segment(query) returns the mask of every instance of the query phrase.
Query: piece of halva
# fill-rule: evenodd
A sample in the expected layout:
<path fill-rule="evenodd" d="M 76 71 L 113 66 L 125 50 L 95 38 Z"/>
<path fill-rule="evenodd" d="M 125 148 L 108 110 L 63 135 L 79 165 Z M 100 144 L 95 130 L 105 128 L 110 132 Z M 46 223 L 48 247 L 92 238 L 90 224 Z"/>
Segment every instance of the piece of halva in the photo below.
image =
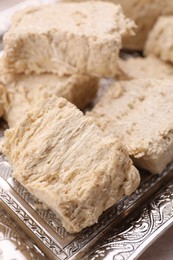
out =
<path fill-rule="evenodd" d="M 139 57 L 132 57 L 125 60 L 121 59 L 119 59 L 119 70 L 120 72 L 119 79 L 123 80 L 130 79 L 135 79 L 140 78 L 147 79 L 173 79 L 173 67 L 171 64 L 163 62 L 158 58 L 153 55 L 149 55 L 148 57 L 143 57 L 145 58 Z"/>
<path fill-rule="evenodd" d="M 104 94 L 91 112 L 88 112 L 88 116 L 90 116 L 100 128 L 106 136 L 112 134 L 119 139 L 125 144 L 129 154 L 133 160 L 135 165 L 141 168 L 143 168 L 153 173 L 160 173 L 165 169 L 166 165 L 173 160 L 173 84 L 172 80 L 135 79 L 130 81 L 121 81 L 114 83 L 110 89 Z"/>
<path fill-rule="evenodd" d="M 18 73 L 29 73 L 33 72 L 38 73 L 48 72 L 55 73 L 59 75 L 84 74 L 101 77 L 116 76 L 116 65 L 123 35 L 132 33 L 134 25 L 134 23 L 125 17 L 120 6 L 106 2 L 101 2 L 89 1 L 82 3 L 57 3 L 57 4 L 25 9 L 14 16 L 11 28 L 5 35 L 3 40 L 4 44 L 4 55 L 7 66 L 11 69 Z"/>
<path fill-rule="evenodd" d="M 131 36 L 129 35 L 123 39 L 123 48 L 128 49 L 139 50 L 143 50 L 149 33 L 152 29 L 155 23 L 160 16 L 164 16 L 173 15 L 173 1 L 171 0 L 117 0 L 101 0 L 104 1 L 111 2 L 116 4 L 120 4 L 122 8 L 125 15 L 129 18 L 133 20 L 137 26 L 136 27 L 135 32 L 135 36 Z M 62 0 L 60 1 L 67 2 L 84 2 L 84 0 Z"/>
<path fill-rule="evenodd" d="M 42 99 L 25 117 L 22 121 L 13 128 L 5 132 L 5 139 L 4 144 L 5 152 L 13 168 L 13 176 L 33 194 L 55 212 L 59 217 L 66 230 L 70 232 L 79 232 L 84 228 L 97 222 L 99 217 L 106 209 L 110 207 L 119 200 L 122 196 L 131 194 L 137 188 L 140 178 L 137 170 L 133 165 L 124 146 L 115 137 L 104 137 L 100 129 L 88 118 L 72 104 L 65 99 L 52 96 L 48 99 Z"/>
<path fill-rule="evenodd" d="M 135 22 L 137 26 L 135 30 L 135 34 L 136 33 L 134 37 L 126 37 L 123 41 L 123 47 L 127 49 L 142 50 L 144 49 L 145 43 L 149 34 L 157 20 L 161 15 L 173 15 L 173 1 L 171 0 L 163 0 L 165 1 L 159 0 L 110 0 L 116 3 L 120 3 L 126 16 L 135 21 Z"/>
<path fill-rule="evenodd" d="M 19 121 L 30 108 L 36 104 L 41 96 L 45 97 L 53 94 L 57 96 L 66 98 L 66 99 L 74 104 L 80 109 L 84 109 L 92 100 L 95 96 L 97 92 L 98 86 L 98 79 L 84 75 L 74 75 L 61 77 L 55 74 L 48 73 L 40 74 L 32 74 L 28 75 L 22 74 L 15 74 L 6 69 L 1 58 L 0 63 L 0 89 L 5 90 L 5 95 L 0 96 L 0 105 L 2 102 L 2 107 L 5 111 L 3 115 L 9 126 L 12 127 Z M 2 116 L 1 112 L 0 116 Z"/>
<path fill-rule="evenodd" d="M 150 33 L 146 43 L 145 50 L 145 54 L 148 55 L 153 54 L 160 58 L 160 59 L 164 61 L 173 63 L 173 16 L 164 16 L 159 18 L 155 25 Z"/>

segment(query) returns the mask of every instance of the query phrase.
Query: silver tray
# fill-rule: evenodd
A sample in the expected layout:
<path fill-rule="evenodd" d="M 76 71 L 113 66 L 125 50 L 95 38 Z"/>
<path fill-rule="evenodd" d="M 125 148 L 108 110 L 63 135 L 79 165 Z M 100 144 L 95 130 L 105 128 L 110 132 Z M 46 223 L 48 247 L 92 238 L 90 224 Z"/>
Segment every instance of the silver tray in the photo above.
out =
<path fill-rule="evenodd" d="M 141 184 L 137 191 L 130 196 L 122 199 L 115 205 L 108 210 L 99 218 L 99 222 L 91 227 L 85 229 L 80 233 L 73 235 L 67 233 L 53 212 L 45 208 L 23 187 L 15 180 L 11 176 L 12 169 L 4 155 L 0 155 L 0 258 L 5 260 L 14 259 L 20 260 L 27 259 L 58 259 L 62 260 L 67 259 L 114 259 L 131 260 L 140 256 L 147 247 L 171 225 L 173 224 L 173 163 L 169 165 L 161 175 L 150 175 L 148 172 L 140 171 L 142 179 Z M 2 123 L 0 127 L 0 136 L 2 136 L 6 126 Z M 5 12 L 4 18 L 9 17 L 14 10 L 11 9 L 9 13 Z M 4 29 L 1 22 L 0 35 Z"/>

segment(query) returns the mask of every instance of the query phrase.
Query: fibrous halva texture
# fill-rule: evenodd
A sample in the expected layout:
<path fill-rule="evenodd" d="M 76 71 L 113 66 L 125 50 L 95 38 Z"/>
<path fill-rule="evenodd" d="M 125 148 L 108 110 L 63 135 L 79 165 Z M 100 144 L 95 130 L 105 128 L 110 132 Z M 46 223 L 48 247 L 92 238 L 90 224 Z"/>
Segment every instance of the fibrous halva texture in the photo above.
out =
<path fill-rule="evenodd" d="M 98 126 L 102 129 L 106 136 L 112 134 L 113 134 L 125 144 L 130 155 L 136 165 L 153 173 L 159 173 L 163 171 L 166 166 L 173 158 L 173 85 L 172 81 L 166 80 L 155 80 L 136 79 L 136 80 L 116 82 L 109 91 L 104 95 L 92 111 L 88 113 L 95 121 Z"/>
<path fill-rule="evenodd" d="M 145 52 L 148 56 L 148 54 L 153 54 L 159 57 L 161 60 L 173 63 L 173 16 L 168 16 L 166 17 L 160 17 L 155 25 L 153 29 L 150 33 L 146 43 L 145 50 Z"/>
<path fill-rule="evenodd" d="M 125 18 L 119 5 L 108 3 L 90 1 L 83 3 L 61 3 L 29 9 L 20 12 L 14 17 L 12 25 L 10 29 L 5 35 L 4 40 L 5 58 L 7 66 L 18 73 L 22 72 L 27 73 L 34 72 L 39 73 L 48 72 L 57 73 L 61 76 L 63 75 L 76 73 L 81 74 L 88 74 L 92 76 L 116 76 L 116 65 L 119 52 L 121 45 L 121 39 L 123 35 L 131 33 L 134 26 L 133 22 Z"/>
<path fill-rule="evenodd" d="M 47 205 L 57 213 L 67 231 L 72 232 L 77 232 L 95 223 L 102 212 L 111 206 L 124 195 L 129 195 L 136 189 L 139 183 L 139 175 L 137 170 L 133 165 L 126 150 L 117 139 L 108 137 L 105 138 L 99 128 L 94 124 L 92 120 L 86 117 L 73 105 L 64 99 L 55 97 L 51 97 L 47 100 L 42 99 L 27 115 L 20 124 L 5 133 L 5 152 L 13 168 L 13 176 L 41 201 Z"/>
<path fill-rule="evenodd" d="M 152 55 L 145 58 L 139 57 L 135 57 L 137 58 L 132 57 L 126 60 L 120 59 L 119 60 L 119 64 L 120 72 L 119 79 L 123 80 L 130 79 L 140 78 L 147 79 L 173 79 L 173 66 L 170 64 L 162 61 L 156 57 Z"/>
<path fill-rule="evenodd" d="M 26 75 L 24 74 L 15 74 L 6 69 L 4 65 L 2 58 L 0 61 L 0 90 L 5 90 L 5 95 L 0 97 L 0 105 L 2 102 L 2 108 L 5 110 L 4 117 L 7 121 L 10 127 L 13 127 L 24 115 L 28 110 L 30 108 L 36 104 L 41 96 L 47 96 L 51 94 L 61 97 L 65 98 L 74 104 L 80 109 L 84 109 L 88 104 L 95 96 L 97 92 L 98 86 L 98 80 L 95 78 L 83 75 L 76 75 L 60 77 L 55 74 L 46 73 L 37 75 L 37 74 Z"/>

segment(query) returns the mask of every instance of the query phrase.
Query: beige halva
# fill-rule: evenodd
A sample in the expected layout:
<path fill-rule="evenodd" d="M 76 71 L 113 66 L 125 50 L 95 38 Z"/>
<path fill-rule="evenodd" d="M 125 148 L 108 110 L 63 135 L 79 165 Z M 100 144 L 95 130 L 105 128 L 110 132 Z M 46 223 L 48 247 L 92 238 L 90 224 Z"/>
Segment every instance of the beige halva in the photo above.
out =
<path fill-rule="evenodd" d="M 33 194 L 57 213 L 67 231 L 72 232 L 78 232 L 87 226 L 94 224 L 98 219 L 102 212 L 111 206 L 124 195 L 129 195 L 137 188 L 140 178 L 137 170 L 133 165 L 124 147 L 116 138 L 104 137 L 100 129 L 96 126 L 92 120 L 86 117 L 73 105 L 64 99 L 55 97 L 41 100 L 25 117 L 18 125 L 5 133 L 5 152 L 10 162 L 13 166 L 13 176 L 29 190 Z"/>
<path fill-rule="evenodd" d="M 13 127 L 22 117 L 38 100 L 42 96 L 47 96 L 51 94 L 65 98 L 77 106 L 78 108 L 83 109 L 88 105 L 95 96 L 97 92 L 98 86 L 98 79 L 84 75 L 77 75 L 65 76 L 61 77 L 55 74 L 48 73 L 40 74 L 32 74 L 28 75 L 22 74 L 18 74 L 11 72 L 5 67 L 3 59 L 0 59 L 0 90 L 2 91 L 3 95 L 0 96 L 0 109 L 2 106 L 2 112 L 0 115 L 4 117 L 8 123 L 9 127 Z"/>
<path fill-rule="evenodd" d="M 107 76 L 115 76 L 117 70 L 116 65 L 119 51 L 122 46 L 122 36 L 126 34 L 133 34 L 134 23 L 125 17 L 120 6 L 115 5 L 111 3 L 107 3 L 91 1 L 82 3 L 60 3 L 53 5 L 33 8 L 19 12 L 14 18 L 11 28 L 5 35 L 4 40 L 5 59 L 7 66 L 16 72 L 21 72 L 28 73 L 33 72 L 38 73 L 49 72 L 59 74 L 60 76 L 64 75 L 77 73 L 82 74 L 87 74 L 100 77 Z"/>

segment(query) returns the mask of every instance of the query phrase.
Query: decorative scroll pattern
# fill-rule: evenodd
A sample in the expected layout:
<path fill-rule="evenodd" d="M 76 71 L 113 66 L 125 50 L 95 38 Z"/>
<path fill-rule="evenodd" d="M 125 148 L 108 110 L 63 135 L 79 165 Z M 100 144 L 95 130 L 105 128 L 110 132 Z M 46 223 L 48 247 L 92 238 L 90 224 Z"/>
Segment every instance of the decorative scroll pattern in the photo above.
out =
<path fill-rule="evenodd" d="M 160 232 L 164 230 L 165 227 L 173 223 L 173 184 L 168 184 L 170 185 L 166 188 L 150 202 L 147 205 L 144 209 L 140 211 L 134 221 L 134 216 L 126 221 L 121 227 L 115 227 L 106 239 L 99 243 L 97 245 L 92 251 L 91 253 L 86 256 L 86 259 L 90 259 L 94 260 L 99 259 L 114 259 L 118 260 L 133 259 L 137 256 L 136 249 L 140 252 L 158 235 L 157 232 L 160 228 Z"/>
<path fill-rule="evenodd" d="M 27 227 L 28 226 L 29 228 L 42 242 L 43 243 L 53 252 L 55 256 L 58 256 L 57 260 L 58 259 L 65 259 L 67 256 L 62 250 L 51 238 L 48 234 L 46 234 L 44 230 L 39 227 L 35 221 L 31 219 L 27 213 L 16 203 L 6 191 L 5 192 L 1 186 L 0 187 L 0 197 L 5 203 L 7 205 L 14 211 Z"/>
<path fill-rule="evenodd" d="M 15 259 L 19 259 L 17 257 L 18 255 L 23 256 L 27 259 L 32 259 L 39 260 L 43 259 L 43 255 L 39 249 L 35 246 L 33 242 L 14 222 L 3 209 L 0 208 L 0 259 L 7 259 L 6 256 L 7 251 L 2 249 L 6 248 L 3 246 L 10 241 L 14 246 L 12 251 L 10 247 L 10 249 L 7 254 L 10 254 L 10 259 L 14 259 L 14 255 L 15 255 Z"/>

